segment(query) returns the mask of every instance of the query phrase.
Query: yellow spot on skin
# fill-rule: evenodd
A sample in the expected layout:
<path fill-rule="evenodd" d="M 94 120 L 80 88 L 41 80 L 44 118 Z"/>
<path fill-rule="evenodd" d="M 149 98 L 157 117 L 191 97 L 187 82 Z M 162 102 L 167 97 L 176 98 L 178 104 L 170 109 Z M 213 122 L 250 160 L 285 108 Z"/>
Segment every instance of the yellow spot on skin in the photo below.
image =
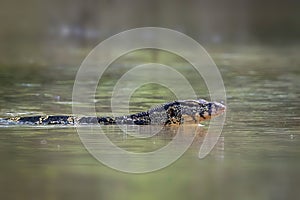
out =
<path fill-rule="evenodd" d="M 12 117 L 14 118 L 11 118 L 9 119 L 13 121 L 17 121 L 21 118 L 19 117 Z"/>
<path fill-rule="evenodd" d="M 74 123 L 74 121 L 73 117 L 69 116 L 71 117 L 68 117 L 67 121 L 70 123 Z"/>
<path fill-rule="evenodd" d="M 40 117 L 39 120 L 38 124 L 42 124 L 43 122 L 43 121 L 47 120 L 49 116 L 47 115 L 44 117 Z"/>
<path fill-rule="evenodd" d="M 43 117 L 40 117 L 38 123 L 38 124 L 42 124 L 43 120 Z"/>

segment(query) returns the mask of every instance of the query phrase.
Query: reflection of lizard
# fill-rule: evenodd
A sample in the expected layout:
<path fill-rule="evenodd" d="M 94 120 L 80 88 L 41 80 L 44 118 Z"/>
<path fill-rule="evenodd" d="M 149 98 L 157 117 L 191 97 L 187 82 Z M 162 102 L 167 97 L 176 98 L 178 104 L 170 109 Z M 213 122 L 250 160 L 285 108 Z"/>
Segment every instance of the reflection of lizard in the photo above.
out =
<path fill-rule="evenodd" d="M 97 123 L 105 125 L 121 124 L 138 125 L 148 125 L 152 124 L 157 125 L 177 125 L 185 123 L 198 123 L 202 121 L 207 120 L 224 112 L 226 107 L 223 104 L 215 102 L 208 102 L 199 98 L 198 100 L 181 100 L 175 101 L 160 105 L 156 107 L 152 108 L 147 111 L 129 115 L 117 117 L 78 117 L 66 115 L 52 116 L 36 116 L 18 117 L 5 119 L 8 123 L 19 124 L 27 124 L 31 125 L 38 124 L 42 125 L 57 124 L 97 124 Z"/>

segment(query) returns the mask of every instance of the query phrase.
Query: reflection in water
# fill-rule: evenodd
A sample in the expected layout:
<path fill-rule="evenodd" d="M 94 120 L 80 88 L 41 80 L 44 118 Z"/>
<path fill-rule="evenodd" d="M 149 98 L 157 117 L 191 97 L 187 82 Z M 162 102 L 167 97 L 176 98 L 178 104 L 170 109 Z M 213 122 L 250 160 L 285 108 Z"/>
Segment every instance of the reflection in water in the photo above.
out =
<path fill-rule="evenodd" d="M 122 130 L 118 130 L 119 127 L 110 125 L 110 126 L 83 126 L 78 126 L 76 127 L 81 140 L 88 151 L 98 160 L 102 163 L 110 167 L 124 172 L 139 173 L 154 171 L 165 167 L 177 160 L 191 145 L 195 137 L 197 138 L 196 143 L 202 143 L 203 139 L 209 136 L 203 137 L 207 132 L 197 125 L 164 126 L 155 126 L 151 125 L 145 126 L 121 126 Z M 134 132 L 129 133 L 129 130 L 136 130 Z M 214 145 L 214 143 L 209 143 L 208 145 Z M 124 131 L 125 128 L 127 132 Z"/>
<path fill-rule="evenodd" d="M 151 125 L 141 126 L 131 125 L 109 126 L 102 126 L 103 131 L 109 139 L 113 142 L 118 146 L 127 150 L 128 151 L 140 153 L 141 152 L 151 152 L 159 149 L 164 147 L 174 140 L 176 135 L 176 143 L 177 147 L 180 145 L 185 145 L 189 138 L 193 137 L 193 140 L 191 140 L 191 148 L 198 151 L 203 143 L 205 136 L 207 136 L 207 127 L 200 126 L 196 124 L 187 124 L 189 125 L 173 126 L 167 126 Z M 224 159 L 224 138 L 222 135 L 217 141 L 213 150 L 212 155 L 218 159 Z M 143 146 L 145 148 L 138 148 L 132 144 Z"/>

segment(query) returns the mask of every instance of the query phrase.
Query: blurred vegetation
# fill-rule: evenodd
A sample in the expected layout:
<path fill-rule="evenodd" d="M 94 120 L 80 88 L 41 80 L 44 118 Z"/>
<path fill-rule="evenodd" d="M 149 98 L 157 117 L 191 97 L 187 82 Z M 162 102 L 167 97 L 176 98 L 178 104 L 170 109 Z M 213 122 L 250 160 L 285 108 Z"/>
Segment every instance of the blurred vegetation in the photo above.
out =
<path fill-rule="evenodd" d="M 279 1 L 269 0 L 264 1 L 256 0 L 229 0 L 225 1 L 211 0 L 169 0 L 165 1 L 153 0 L 149 1 L 143 0 L 86 0 L 61 1 L 29 0 L 25 1 L 9 0 L 2 0 L 0 10 L 0 63 L 9 65 L 15 63 L 45 65 L 79 65 L 87 52 L 100 42 L 112 35 L 132 28 L 150 26 L 156 26 L 174 29 L 185 33 L 202 44 L 208 46 L 216 45 L 221 46 L 225 44 L 236 45 L 268 44 L 283 45 L 298 45 L 300 32 L 299 11 L 300 2 L 296 0 Z"/>
<path fill-rule="evenodd" d="M 183 156 L 170 166 L 155 173 L 136 175 L 120 173 L 97 162 L 83 147 L 73 128 L 59 127 L 0 127 L 0 196 L 4 199 L 110 199 L 212 199 L 296 199 L 299 194 L 300 177 L 299 168 L 300 164 L 299 101 L 300 96 L 299 81 L 300 69 L 299 46 L 300 24 L 299 0 L 288 0 L 282 1 L 272 0 L 160 0 L 72 0 L 25 0 L 2 0 L 0 6 L 0 117 L 45 114 L 72 114 L 72 89 L 77 69 L 89 51 L 100 42 L 114 34 L 136 27 L 156 26 L 174 29 L 185 33 L 202 44 L 208 51 L 218 65 L 226 87 L 228 107 L 223 134 L 227 138 L 220 141 L 221 145 L 204 160 L 197 159 L 199 145 L 192 146 Z M 172 66 L 188 79 L 199 97 L 209 99 L 206 86 L 198 73 L 180 57 L 162 51 L 152 54 L 150 49 L 130 53 L 117 59 L 104 73 L 97 91 L 96 102 L 97 111 L 103 115 L 110 114 L 111 96 L 115 84 L 124 73 L 135 65 L 153 61 Z M 160 85 L 149 84 L 137 89 L 131 98 L 130 111 L 135 112 L 145 110 L 154 105 L 174 99 L 172 92 Z M 115 139 L 118 145 L 143 152 L 159 147 L 170 140 L 166 137 L 157 137 L 142 144 L 124 136 L 122 132 L 108 126 L 108 131 L 112 128 L 109 137 Z"/>

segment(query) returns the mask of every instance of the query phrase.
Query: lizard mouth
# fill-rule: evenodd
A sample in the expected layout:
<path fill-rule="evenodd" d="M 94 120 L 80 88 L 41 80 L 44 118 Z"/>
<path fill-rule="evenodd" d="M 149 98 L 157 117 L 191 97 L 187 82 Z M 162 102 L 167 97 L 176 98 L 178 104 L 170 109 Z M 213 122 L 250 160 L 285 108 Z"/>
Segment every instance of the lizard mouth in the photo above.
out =
<path fill-rule="evenodd" d="M 226 106 L 222 104 L 217 102 L 213 102 L 212 111 L 212 116 L 218 116 L 222 114 L 226 111 Z"/>

